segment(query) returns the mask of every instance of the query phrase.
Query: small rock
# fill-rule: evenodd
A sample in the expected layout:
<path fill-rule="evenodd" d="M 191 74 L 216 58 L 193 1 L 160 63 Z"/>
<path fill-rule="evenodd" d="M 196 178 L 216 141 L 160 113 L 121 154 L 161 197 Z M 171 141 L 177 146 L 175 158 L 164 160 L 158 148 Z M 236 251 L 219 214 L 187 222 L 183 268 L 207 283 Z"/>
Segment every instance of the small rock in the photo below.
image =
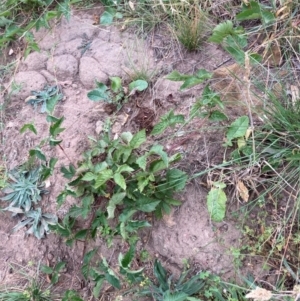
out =
<path fill-rule="evenodd" d="M 87 88 L 89 89 L 93 88 L 95 84 L 95 80 L 99 81 L 100 82 L 104 82 L 104 83 L 108 80 L 108 76 L 102 71 L 99 64 L 94 58 L 88 57 L 82 57 L 80 61 L 79 70 L 79 75 L 81 83 Z"/>
<path fill-rule="evenodd" d="M 96 127 L 95 131 L 98 136 L 102 131 L 103 129 L 103 122 L 100 120 L 96 122 Z"/>
<path fill-rule="evenodd" d="M 80 94 L 80 91 L 76 91 L 76 95 Z"/>
<path fill-rule="evenodd" d="M 52 253 L 48 253 L 47 255 L 47 259 L 50 261 L 52 261 L 54 257 Z"/>
<path fill-rule="evenodd" d="M 24 61 L 24 65 L 23 68 L 27 71 L 44 69 L 46 67 L 46 63 L 48 58 L 47 54 L 44 52 L 33 52 L 29 54 Z"/>
<path fill-rule="evenodd" d="M 12 95 L 13 100 L 14 99 L 19 99 L 26 100 L 24 99 L 30 95 L 31 95 L 31 91 L 41 91 L 47 83 L 45 77 L 36 71 L 28 71 L 24 72 L 21 72 L 17 73 L 14 79 L 15 85 L 12 86 L 20 86 L 21 88 L 17 93 Z M 9 92 L 13 92 L 12 88 Z"/>
<path fill-rule="evenodd" d="M 47 70 L 54 75 L 60 80 L 66 80 L 74 77 L 78 71 L 78 65 L 77 61 L 75 57 L 69 54 L 65 54 L 65 55 L 56 56 L 52 58 L 49 59 L 47 63 Z"/>
<path fill-rule="evenodd" d="M 72 83 L 72 88 L 77 89 L 78 87 L 78 85 L 74 83 L 73 85 Z"/>

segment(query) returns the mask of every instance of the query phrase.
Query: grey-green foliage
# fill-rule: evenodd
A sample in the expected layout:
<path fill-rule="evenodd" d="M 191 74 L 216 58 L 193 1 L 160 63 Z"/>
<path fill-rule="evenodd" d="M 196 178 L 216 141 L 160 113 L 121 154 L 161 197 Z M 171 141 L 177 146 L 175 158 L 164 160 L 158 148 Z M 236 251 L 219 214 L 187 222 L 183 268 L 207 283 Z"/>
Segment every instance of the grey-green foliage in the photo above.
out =
<path fill-rule="evenodd" d="M 25 101 L 28 103 L 34 106 L 35 110 L 39 104 L 41 104 L 41 108 L 40 112 L 42 113 L 49 112 L 47 113 L 52 113 L 57 102 L 63 98 L 63 94 L 59 90 L 58 86 L 52 86 L 46 85 L 43 90 L 39 91 L 32 91 L 32 97 L 30 97 Z"/>
<path fill-rule="evenodd" d="M 46 213 L 42 213 L 41 208 L 37 208 L 36 210 L 31 210 L 27 212 L 24 212 L 24 216 L 20 222 L 13 228 L 13 232 L 15 232 L 22 228 L 26 226 L 30 228 L 26 231 L 27 236 L 28 235 L 33 234 L 36 238 L 40 239 L 44 237 L 45 235 L 49 233 L 50 229 L 49 230 L 49 225 L 53 225 L 57 224 L 58 221 L 56 216 L 52 214 Z"/>
<path fill-rule="evenodd" d="M 44 185 L 40 181 L 40 168 L 36 168 L 29 171 L 14 170 L 9 173 L 9 178 L 13 181 L 2 191 L 7 195 L 1 198 L 2 202 L 3 201 L 9 202 L 9 206 L 4 209 L 10 211 L 15 214 L 24 212 L 28 212 L 32 208 L 33 204 L 37 204 L 42 198 L 42 194 L 47 193 L 47 190 L 44 189 Z"/>
<path fill-rule="evenodd" d="M 186 271 L 181 274 L 178 280 L 174 279 L 173 275 L 168 276 L 167 272 L 163 267 L 159 261 L 155 261 L 153 271 L 155 276 L 157 280 L 157 284 L 153 283 L 152 281 L 141 290 L 138 294 L 145 296 L 151 296 L 156 301 L 168 301 L 175 300 L 179 301 L 192 300 L 201 300 L 194 298 L 190 299 L 190 297 L 198 293 L 204 287 L 205 283 L 201 278 L 200 280 L 200 275 L 196 275 L 189 278 L 189 271 Z"/>

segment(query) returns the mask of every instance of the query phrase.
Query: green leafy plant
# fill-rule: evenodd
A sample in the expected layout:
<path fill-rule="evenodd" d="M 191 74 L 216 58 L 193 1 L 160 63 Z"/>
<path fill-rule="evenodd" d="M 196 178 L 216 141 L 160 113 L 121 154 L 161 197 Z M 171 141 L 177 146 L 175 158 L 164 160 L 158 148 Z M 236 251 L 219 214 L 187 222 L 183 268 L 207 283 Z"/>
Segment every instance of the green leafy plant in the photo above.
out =
<path fill-rule="evenodd" d="M 36 238 L 40 239 L 44 237 L 46 233 L 47 234 L 48 234 L 50 230 L 49 225 L 55 225 L 57 222 L 57 218 L 55 215 L 48 213 L 42 213 L 41 208 L 36 208 L 35 210 L 31 210 L 26 212 L 22 212 L 25 214 L 24 215 L 22 219 L 12 230 L 15 232 L 22 228 L 26 226 L 30 228 L 26 231 L 27 236 L 28 235 L 33 234 Z"/>
<path fill-rule="evenodd" d="M 19 37 L 24 37 L 28 47 L 25 52 L 25 57 L 32 50 L 38 51 L 38 47 L 30 32 L 34 27 L 38 31 L 41 27 L 50 28 L 49 21 L 56 18 L 60 18 L 63 14 L 68 20 L 70 15 L 70 4 L 75 2 L 78 0 L 66 0 L 57 2 L 53 0 L 41 1 L 43 0 L 19 1 L 12 0 L 8 1 L 0 1 L 0 50 L 6 47 L 10 42 L 14 41 Z"/>
<path fill-rule="evenodd" d="M 116 105 L 118 110 L 122 107 L 122 103 L 127 101 L 128 97 L 125 93 L 122 85 L 121 78 L 117 77 L 110 77 L 110 88 L 104 84 L 100 82 L 96 82 L 97 88 L 93 90 L 88 93 L 88 98 L 93 101 L 102 101 Z M 148 88 L 148 83 L 144 80 L 137 80 L 129 83 L 129 92 L 130 92 L 129 96 L 133 94 L 137 91 L 143 91 Z"/>
<path fill-rule="evenodd" d="M 151 133 L 153 135 L 157 135 L 162 133 L 169 127 L 173 127 L 177 124 L 184 124 L 185 120 L 183 115 L 179 114 L 180 115 L 174 115 L 173 109 L 160 118 L 160 120 L 154 127 Z"/>
<path fill-rule="evenodd" d="M 146 282 L 144 288 L 140 290 L 138 294 L 142 296 L 152 296 L 153 299 L 157 301 L 169 301 L 176 300 L 180 301 L 191 300 L 201 300 L 191 296 L 198 294 L 204 286 L 205 282 L 200 279 L 199 275 L 196 275 L 189 278 L 190 273 L 189 269 L 181 274 L 178 280 L 174 279 L 173 275 L 168 277 L 167 272 L 163 267 L 160 262 L 156 260 L 154 264 L 153 271 L 157 281 L 157 285 L 151 281 Z"/>
<path fill-rule="evenodd" d="M 265 5 L 256 1 L 250 1 L 247 3 L 243 2 L 242 7 L 242 11 L 236 15 L 236 19 L 240 21 L 261 19 L 265 25 L 268 25 L 276 20 L 275 16 L 271 11 L 272 8 Z"/>
<path fill-rule="evenodd" d="M 100 20 L 100 24 L 103 25 L 110 25 L 113 23 L 114 19 L 122 19 L 123 17 L 122 13 L 121 12 L 122 8 L 120 5 L 121 1 L 119 0 L 114 1 L 112 0 L 101 0 L 102 4 L 105 6 L 105 10 L 101 16 Z"/>
<path fill-rule="evenodd" d="M 76 291 L 72 290 L 67 290 L 64 294 L 62 298 L 62 301 L 82 301 L 84 300 L 80 298 Z"/>
<path fill-rule="evenodd" d="M 98 208 L 100 203 L 106 205 L 106 212 L 97 211 L 98 219 L 94 217 L 93 221 L 88 229 L 83 229 L 78 235 L 85 238 L 90 235 L 93 237 L 97 234 L 95 228 L 108 229 L 105 220 L 118 217 L 117 233 L 125 239 L 135 240 L 134 234 L 139 228 L 150 226 L 147 221 L 134 220 L 133 215 L 137 212 L 155 212 L 157 217 L 162 217 L 164 212 L 169 213 L 172 205 L 180 205 L 179 201 L 173 199 L 174 192 L 182 190 L 185 186 L 187 175 L 178 169 L 170 167 L 175 162 L 181 159 L 178 153 L 169 158 L 161 145 L 153 145 L 147 152 L 141 147 L 146 141 L 145 129 L 133 135 L 129 132 L 122 133 L 118 139 L 112 140 L 108 133 L 84 154 L 84 159 L 79 165 L 76 171 L 75 178 L 61 194 L 58 198 L 60 205 L 67 195 L 81 197 L 81 205 L 72 207 L 68 213 L 71 218 L 87 218 L 91 212 L 91 206 Z"/>
<path fill-rule="evenodd" d="M 12 212 L 16 214 L 24 211 L 27 212 L 32 208 L 33 204 L 37 204 L 42 198 L 42 194 L 47 193 L 47 190 L 44 189 L 44 184 L 41 183 L 40 178 L 40 168 L 36 168 L 29 171 L 15 170 L 11 171 L 8 175 L 11 181 L 3 191 L 7 195 L 0 199 L 4 201 L 10 202 L 9 206 L 4 209 Z"/>
<path fill-rule="evenodd" d="M 31 96 L 26 99 L 26 103 L 33 105 L 35 109 L 36 109 L 39 104 L 41 104 L 41 108 L 40 112 L 43 113 L 47 112 L 48 113 L 52 113 L 54 108 L 58 101 L 62 99 L 64 97 L 63 96 L 58 87 L 59 86 L 50 86 L 46 85 L 42 91 L 32 91 L 32 96 Z"/>
<path fill-rule="evenodd" d="M 52 268 L 49 266 L 45 265 L 41 265 L 41 269 L 40 267 L 41 272 L 42 272 L 50 276 L 51 282 L 51 284 L 55 284 L 59 281 L 60 273 L 65 267 L 66 263 L 61 261 L 60 261 Z"/>
<path fill-rule="evenodd" d="M 185 82 L 181 85 L 180 90 L 182 90 L 193 87 L 199 84 L 212 77 L 212 74 L 204 69 L 200 69 L 193 75 L 182 74 L 175 70 L 173 72 L 166 76 L 167 79 L 174 81 L 182 81 Z"/>
<path fill-rule="evenodd" d="M 207 196 L 207 203 L 208 211 L 212 220 L 216 222 L 220 222 L 224 219 L 226 211 L 226 206 L 227 198 L 224 189 L 226 186 L 224 183 L 220 182 L 215 182 L 214 181 L 213 186 Z"/>
<path fill-rule="evenodd" d="M 131 270 L 130 267 L 132 262 L 134 258 L 135 250 L 135 244 L 132 244 L 126 254 L 120 253 L 118 259 L 119 271 L 118 276 L 116 273 L 109 265 L 106 259 L 104 258 L 95 266 L 91 266 L 91 262 L 97 250 L 93 249 L 85 254 L 81 271 L 83 275 L 86 280 L 91 279 L 95 283 L 93 291 L 93 294 L 95 298 L 99 297 L 104 281 L 106 281 L 116 289 L 121 289 L 121 283 L 125 281 L 131 284 L 140 282 L 143 279 L 142 274 L 143 268 L 136 270 Z"/>
<path fill-rule="evenodd" d="M 223 103 L 220 98 L 219 94 L 211 90 L 210 86 L 206 86 L 203 90 L 201 98 L 197 99 L 195 103 L 193 105 L 190 112 L 190 120 L 197 116 L 197 117 L 202 118 L 208 118 L 209 121 L 216 122 L 227 120 L 228 118 L 224 113 L 219 110 L 215 109 L 219 107 L 222 110 L 226 109 Z"/>

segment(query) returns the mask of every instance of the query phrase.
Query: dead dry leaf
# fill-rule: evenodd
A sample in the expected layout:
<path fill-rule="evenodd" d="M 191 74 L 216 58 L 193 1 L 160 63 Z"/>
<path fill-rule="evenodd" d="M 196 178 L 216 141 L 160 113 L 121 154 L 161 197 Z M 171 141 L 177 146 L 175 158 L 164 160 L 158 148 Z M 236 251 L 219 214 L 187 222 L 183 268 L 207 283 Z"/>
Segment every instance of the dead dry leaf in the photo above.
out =
<path fill-rule="evenodd" d="M 176 222 L 174 220 L 174 210 L 173 207 L 170 213 L 171 214 L 165 214 L 163 215 L 163 219 L 167 227 L 171 228 L 172 227 L 176 225 Z"/>
<path fill-rule="evenodd" d="M 243 182 L 239 180 L 237 184 L 237 188 L 239 195 L 242 199 L 244 202 L 248 202 L 249 198 L 249 192 L 247 188 Z"/>
<path fill-rule="evenodd" d="M 272 292 L 265 289 L 263 288 L 257 287 L 245 296 L 247 299 L 250 298 L 254 299 L 254 301 L 267 301 L 271 299 L 272 297 Z"/>
<path fill-rule="evenodd" d="M 99 25 L 100 23 L 100 15 L 98 14 L 93 14 L 93 21 L 92 25 Z"/>
<path fill-rule="evenodd" d="M 276 41 L 269 46 L 266 47 L 266 48 L 263 55 L 264 63 L 265 64 L 272 66 L 280 66 L 282 62 L 282 55 L 280 45 L 277 41 Z"/>
<path fill-rule="evenodd" d="M 300 98 L 299 88 L 297 86 L 293 85 L 291 85 L 290 87 L 292 98 L 292 102 L 294 106 Z"/>
<path fill-rule="evenodd" d="M 131 10 L 134 11 L 135 11 L 135 6 L 133 2 L 131 1 L 128 2 L 128 3 Z"/>

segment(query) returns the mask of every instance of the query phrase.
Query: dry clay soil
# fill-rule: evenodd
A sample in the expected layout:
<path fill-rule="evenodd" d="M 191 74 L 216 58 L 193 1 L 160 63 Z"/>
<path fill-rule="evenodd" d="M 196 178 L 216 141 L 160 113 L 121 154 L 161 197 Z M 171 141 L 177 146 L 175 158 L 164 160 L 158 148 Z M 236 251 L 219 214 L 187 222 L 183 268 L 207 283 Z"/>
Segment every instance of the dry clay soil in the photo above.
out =
<path fill-rule="evenodd" d="M 133 98 L 122 110 L 112 117 L 113 123 L 112 131 L 116 135 L 123 131 L 137 131 L 143 126 L 134 119 L 144 107 L 156 113 L 153 122 L 157 122 L 160 116 L 172 108 L 177 113 L 187 114 L 190 106 L 201 93 L 202 86 L 185 92 L 179 92 L 180 83 L 166 80 L 164 76 L 173 70 L 191 73 L 197 69 L 203 68 L 212 71 L 228 57 L 216 46 L 204 44 L 201 51 L 194 53 L 187 53 L 169 37 L 169 33 L 163 28 L 153 33 L 143 41 L 128 31 L 121 31 L 115 27 L 101 27 L 93 25 L 93 11 L 74 13 L 69 21 L 63 19 L 52 26 L 52 30 L 41 30 L 34 33 L 40 48 L 40 52 L 32 52 L 26 59 L 22 59 L 13 77 L 6 85 L 10 90 L 13 82 L 22 86 L 18 94 L 13 94 L 7 110 L 6 126 L 4 130 L 4 144 L 2 149 L 8 169 L 12 169 L 26 161 L 29 149 L 38 145 L 42 137 L 47 137 L 48 125 L 44 114 L 25 103 L 25 99 L 31 95 L 31 91 L 41 91 L 46 84 L 60 86 L 64 96 L 55 109 L 55 116 L 65 116 L 63 126 L 65 130 L 61 135 L 63 151 L 59 148 L 51 149 L 43 149 L 48 156 L 56 156 L 59 160 L 48 186 L 50 193 L 42 198 L 43 211 L 55 213 L 61 219 L 75 201 L 70 199 L 58 209 L 56 203 L 56 197 L 64 187 L 66 180 L 60 175 L 60 166 L 72 162 L 75 166 L 82 154 L 89 146 L 88 136 L 99 137 L 103 123 L 108 116 L 103 103 L 90 101 L 86 94 L 95 86 L 95 79 L 106 84 L 111 76 L 121 76 L 126 83 L 133 68 L 144 68 L 154 74 L 151 85 L 146 93 L 138 95 L 138 100 Z M 184 192 L 178 196 L 182 202 L 181 206 L 173 210 L 171 216 L 166 216 L 161 220 L 153 220 L 151 230 L 142 233 L 142 238 L 138 245 L 138 251 L 147 250 L 152 258 L 158 257 L 167 268 L 180 269 L 183 265 L 184 260 L 188 260 L 197 271 L 206 270 L 223 275 L 227 279 L 237 276 L 230 247 L 238 247 L 240 234 L 233 222 L 227 220 L 223 223 L 213 224 L 210 220 L 206 207 L 206 191 L 200 184 L 200 179 L 189 183 Z M 61 285 L 69 289 L 83 290 L 79 268 L 82 260 L 83 242 L 76 242 L 73 247 L 67 247 L 61 238 L 52 233 L 40 241 L 31 236 L 25 237 L 26 228 L 11 234 L 12 227 L 19 221 L 6 212 L 1 214 L 0 225 L 0 282 L 5 283 L 14 278 L 11 264 L 25 266 L 30 262 L 54 265 L 56 261 L 62 260 L 68 263 L 60 281 Z M 178 140 L 177 144 L 166 135 L 163 143 L 170 152 L 175 149 L 183 154 L 182 165 L 187 172 L 191 170 L 198 172 L 204 170 L 209 162 L 213 163 L 214 158 L 218 153 L 222 137 L 215 137 L 214 133 L 199 133 L 200 122 L 196 121 L 189 128 L 191 135 L 187 135 L 185 140 Z M 129 246 L 120 239 L 114 239 L 112 247 L 108 249 L 100 236 L 88 246 L 87 251 L 96 245 L 99 249 L 98 254 L 110 259 L 112 264 L 119 253 L 127 250 Z M 39 135 L 28 132 L 20 134 L 20 129 L 24 123 L 35 123 Z"/>

